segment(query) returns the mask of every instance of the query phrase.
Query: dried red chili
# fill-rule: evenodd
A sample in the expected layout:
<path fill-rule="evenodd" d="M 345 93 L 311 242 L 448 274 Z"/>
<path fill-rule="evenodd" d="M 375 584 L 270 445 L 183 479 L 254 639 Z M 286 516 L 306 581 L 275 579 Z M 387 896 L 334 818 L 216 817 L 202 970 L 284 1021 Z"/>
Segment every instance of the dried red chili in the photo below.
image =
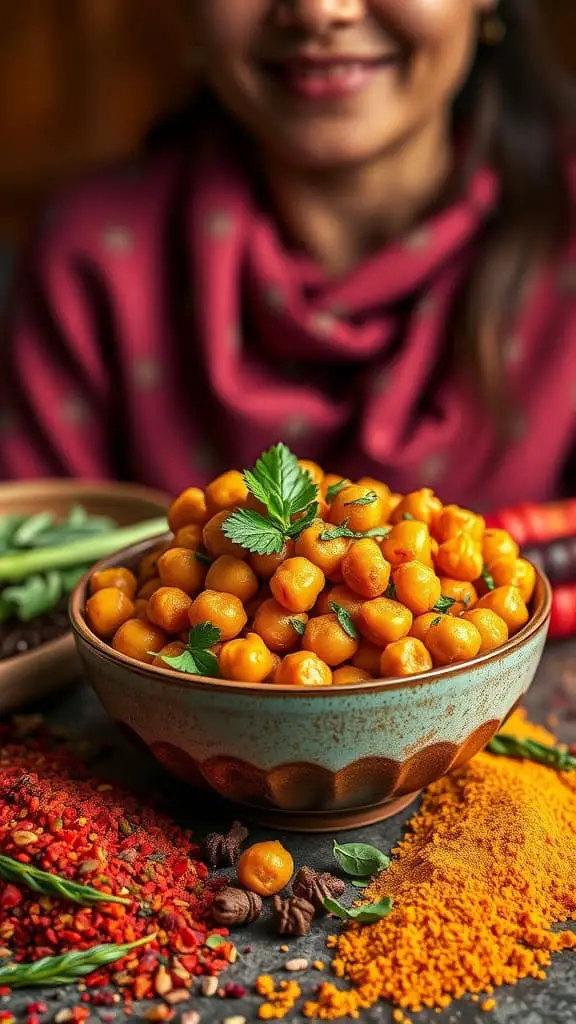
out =
<path fill-rule="evenodd" d="M 32 960 L 102 943 L 129 943 L 149 933 L 157 936 L 144 952 L 137 950 L 115 964 L 100 969 L 85 980 L 83 998 L 100 1003 L 102 994 L 97 991 L 113 981 L 122 989 L 126 1001 L 167 993 L 173 988 L 189 988 L 195 975 L 216 974 L 229 965 L 222 952 L 205 947 L 205 940 L 211 932 L 211 908 L 215 894 L 226 881 L 210 879 L 207 867 L 197 857 L 200 848 L 193 846 L 190 833 L 124 791 L 92 777 L 86 764 L 62 747 L 54 749 L 46 738 L 28 737 L 18 743 L 6 728 L 0 731 L 0 853 L 106 892 L 133 898 L 132 906 L 103 903 L 88 907 L 68 904 L 58 899 L 32 893 L 11 883 L 0 883 L 0 944 L 9 949 L 15 961 Z M 218 934 L 228 934 L 222 927 L 213 930 Z"/>

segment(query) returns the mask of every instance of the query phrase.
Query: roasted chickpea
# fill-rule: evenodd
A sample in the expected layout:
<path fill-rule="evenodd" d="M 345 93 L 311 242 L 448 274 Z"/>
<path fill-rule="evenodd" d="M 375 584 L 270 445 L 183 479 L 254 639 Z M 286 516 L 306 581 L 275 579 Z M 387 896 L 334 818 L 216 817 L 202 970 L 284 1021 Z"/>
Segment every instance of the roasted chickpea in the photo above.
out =
<path fill-rule="evenodd" d="M 323 686 L 332 684 L 332 673 L 330 667 L 315 654 L 311 652 L 302 650 L 287 655 L 282 661 L 275 675 L 275 684 L 284 685 Z"/>
<path fill-rule="evenodd" d="M 456 580 L 446 576 L 441 576 L 440 580 L 442 596 L 453 599 L 455 603 L 448 610 L 448 614 L 454 615 L 458 615 L 462 612 L 470 610 L 474 607 L 478 599 L 478 595 L 475 586 L 469 581 Z"/>
<path fill-rule="evenodd" d="M 345 538 L 339 538 L 332 540 L 324 541 L 320 539 L 330 528 L 324 521 L 318 521 L 302 532 L 295 545 L 296 555 L 306 558 L 319 567 L 326 576 L 331 578 L 340 573 L 342 560 L 350 547 L 351 541 Z"/>
<path fill-rule="evenodd" d="M 135 597 L 138 583 L 135 576 L 131 571 L 126 568 L 120 567 L 113 568 L 100 570 L 94 572 L 90 579 L 90 591 L 92 595 L 99 590 L 112 587 L 122 590 L 132 602 Z"/>
<path fill-rule="evenodd" d="M 233 595 L 204 589 L 194 600 L 189 611 L 189 622 L 193 626 L 206 622 L 210 622 L 219 629 L 222 641 L 232 640 L 241 632 L 247 622 L 247 616 L 241 601 Z"/>
<path fill-rule="evenodd" d="M 389 518 L 391 517 L 398 505 L 403 499 L 403 495 L 396 493 L 390 493 L 388 501 L 388 512 Z"/>
<path fill-rule="evenodd" d="M 248 498 L 249 491 L 242 473 L 236 470 L 229 470 L 212 481 L 206 488 L 205 496 L 208 514 L 211 518 L 219 512 L 234 509 L 245 504 Z"/>
<path fill-rule="evenodd" d="M 86 603 L 86 616 L 89 626 L 96 635 L 104 639 L 112 637 L 123 623 L 135 616 L 134 604 L 124 591 L 114 586 L 96 590 Z"/>
<path fill-rule="evenodd" d="M 219 667 L 222 677 L 226 679 L 249 683 L 262 683 L 270 674 L 274 665 L 273 656 L 259 636 L 253 633 L 248 633 L 245 639 L 234 639 L 223 645 L 219 657 Z"/>
<path fill-rule="evenodd" d="M 295 554 L 295 545 L 293 540 L 289 540 L 284 543 L 282 550 L 278 554 L 266 555 L 250 554 L 249 559 L 249 563 L 258 577 L 263 580 L 269 580 L 274 574 L 279 565 Z"/>
<path fill-rule="evenodd" d="M 443 507 L 441 502 L 430 488 L 423 488 L 406 495 L 397 505 L 390 518 L 391 522 L 395 524 L 405 520 L 414 520 L 425 523 L 430 527 L 441 514 Z"/>
<path fill-rule="evenodd" d="M 394 569 L 392 575 L 394 585 L 398 599 L 415 615 L 420 615 L 432 610 L 437 604 L 441 596 L 441 588 L 440 581 L 432 568 L 416 561 L 402 563 Z"/>
<path fill-rule="evenodd" d="M 339 665 L 351 659 L 357 651 L 359 644 L 358 639 L 351 637 L 341 626 L 335 614 L 331 613 L 309 619 L 302 641 L 302 648 L 316 654 L 327 664 L 332 667 Z"/>
<path fill-rule="evenodd" d="M 536 582 L 536 574 L 534 566 L 527 560 L 520 558 L 516 562 L 515 573 L 511 583 L 518 588 L 526 605 L 531 601 L 534 593 Z"/>
<path fill-rule="evenodd" d="M 321 467 L 316 462 L 299 458 L 298 462 L 300 467 L 311 477 L 312 481 L 316 484 L 320 492 L 323 484 L 325 474 Z"/>
<path fill-rule="evenodd" d="M 199 524 L 191 524 L 182 527 L 175 533 L 173 543 L 171 546 L 176 547 L 187 548 L 194 551 L 200 550 L 203 546 L 203 526 Z"/>
<path fill-rule="evenodd" d="M 153 594 L 162 586 L 162 582 L 158 576 L 149 579 L 140 587 L 137 593 L 137 600 L 144 600 L 148 601 Z"/>
<path fill-rule="evenodd" d="M 477 629 L 481 637 L 481 646 L 479 650 L 480 654 L 487 653 L 499 647 L 508 640 L 509 632 L 505 621 L 493 611 L 487 608 L 475 608 L 468 612 L 462 613 L 461 617 L 472 623 Z"/>
<path fill-rule="evenodd" d="M 436 558 L 436 563 L 441 573 L 446 576 L 464 581 L 471 582 L 479 578 L 483 570 L 483 562 L 482 553 L 479 545 L 469 533 L 462 532 L 440 544 Z"/>
<path fill-rule="evenodd" d="M 192 598 L 182 590 L 176 587 L 160 587 L 151 597 L 148 602 L 148 617 L 150 621 L 168 633 L 177 633 L 185 629 L 189 623 L 189 612 L 192 602 Z"/>
<path fill-rule="evenodd" d="M 511 555 L 502 555 L 496 558 L 487 569 L 493 580 L 496 587 L 514 584 L 514 581 L 518 559 Z"/>
<path fill-rule="evenodd" d="M 356 485 L 351 485 L 341 491 L 335 498 L 330 507 L 330 522 L 336 525 L 342 525 L 345 521 L 352 531 L 366 531 L 382 525 L 385 521 L 387 513 L 387 505 L 380 494 L 367 487 Z"/>
<path fill-rule="evenodd" d="M 488 528 L 484 532 L 482 540 L 482 548 L 483 560 L 486 566 L 490 569 L 491 565 L 503 556 L 516 560 L 519 555 L 519 548 L 517 543 L 513 539 L 508 532 L 502 529 Z"/>
<path fill-rule="evenodd" d="M 245 604 L 255 597 L 259 589 L 259 584 L 257 576 L 249 564 L 243 560 L 232 556 L 224 555 L 215 560 L 210 567 L 206 576 L 205 585 L 208 589 L 225 592 L 235 595 Z"/>
<path fill-rule="evenodd" d="M 135 617 L 140 618 L 147 618 L 148 600 L 144 598 L 137 598 L 134 602 L 135 613 Z"/>
<path fill-rule="evenodd" d="M 424 638 L 425 645 L 431 654 L 434 665 L 438 667 L 472 659 L 479 653 L 482 642 L 481 634 L 475 626 L 461 617 L 447 615 L 438 617 L 438 623 L 432 623 Z"/>
<path fill-rule="evenodd" d="M 469 534 L 479 545 L 482 541 L 485 529 L 485 523 L 483 517 L 467 509 L 462 508 L 456 505 L 447 505 L 434 522 L 434 533 L 438 541 L 442 543 L 456 537 L 463 532 Z"/>
<path fill-rule="evenodd" d="M 373 678 L 368 672 L 352 665 L 345 665 L 336 669 L 333 674 L 333 685 L 351 685 L 363 682 Z"/>
<path fill-rule="evenodd" d="M 267 677 L 263 681 L 264 683 L 269 684 L 275 684 L 276 674 L 282 660 L 281 656 L 277 653 L 271 652 L 272 666 L 271 670 Z"/>
<path fill-rule="evenodd" d="M 380 662 L 383 646 L 373 644 L 362 638 L 356 653 L 352 659 L 352 665 L 356 668 L 363 670 L 373 677 L 378 677 L 380 672 Z"/>
<path fill-rule="evenodd" d="M 431 656 L 421 640 L 411 636 L 406 636 L 387 645 L 381 656 L 380 669 L 381 674 L 384 678 L 393 677 L 405 677 L 425 672 L 431 670 L 433 665 Z"/>
<path fill-rule="evenodd" d="M 273 595 L 280 604 L 292 612 L 306 612 L 312 608 L 324 586 L 325 580 L 323 572 L 314 564 L 305 558 L 296 556 L 287 560 L 279 566 L 270 581 L 270 588 Z"/>
<path fill-rule="evenodd" d="M 253 631 L 261 637 L 263 641 L 273 652 L 286 653 L 294 649 L 300 644 L 301 634 L 298 630 L 298 623 L 303 634 L 308 618 L 306 613 L 293 614 L 278 603 L 273 597 L 262 603 L 256 611 L 253 624 Z"/>
<path fill-rule="evenodd" d="M 198 559 L 195 552 L 187 548 L 170 548 L 162 554 L 158 560 L 158 573 L 163 587 L 176 587 L 191 595 L 197 593 L 203 586 L 206 574 L 206 565 Z"/>
<path fill-rule="evenodd" d="M 392 527 L 387 537 L 382 541 L 381 548 L 385 558 L 394 566 L 399 565 L 405 562 L 416 561 L 432 566 L 430 535 L 428 526 L 424 523 L 413 520 L 403 520 Z"/>
<path fill-rule="evenodd" d="M 186 649 L 186 644 L 181 641 L 172 641 L 165 645 L 152 660 L 152 665 L 165 668 L 170 668 L 171 666 L 164 661 L 164 658 L 175 658 L 180 656 Z"/>
<path fill-rule="evenodd" d="M 112 648 L 116 651 L 143 663 L 150 664 L 156 655 L 166 644 L 166 633 L 148 620 L 137 618 L 132 618 L 123 623 L 116 632 L 112 640 Z"/>
<path fill-rule="evenodd" d="M 381 597 L 365 602 L 360 612 L 359 627 L 364 637 L 371 642 L 382 647 L 407 635 L 412 627 L 413 619 L 411 611 L 399 602 L 385 597 Z"/>
<path fill-rule="evenodd" d="M 140 561 L 138 568 L 138 585 L 141 586 L 150 579 L 158 576 L 157 562 L 162 553 L 168 548 L 165 544 L 155 548 L 144 555 Z"/>
<path fill-rule="evenodd" d="M 175 534 L 182 528 L 193 524 L 201 526 L 207 521 L 208 517 L 206 502 L 204 493 L 200 488 L 190 487 L 183 491 L 173 502 L 168 511 L 168 520 L 170 528 Z"/>
<path fill-rule="evenodd" d="M 420 640 L 424 643 L 427 634 L 432 624 L 437 624 L 442 615 L 436 612 L 427 612 L 415 618 L 409 633 L 410 636 Z"/>
<path fill-rule="evenodd" d="M 215 514 L 206 524 L 203 531 L 203 538 L 204 546 L 209 554 L 214 557 L 218 557 L 224 555 L 230 555 L 235 557 L 242 558 L 246 553 L 240 545 L 228 539 L 222 529 L 223 525 L 228 518 L 230 514 L 228 510 L 224 510 Z"/>
<path fill-rule="evenodd" d="M 486 608 L 491 610 L 504 620 L 508 628 L 510 635 L 514 635 L 528 622 L 529 612 L 518 588 L 511 585 L 496 588 L 481 598 L 475 608 Z"/>
<path fill-rule="evenodd" d="M 322 592 L 318 600 L 311 613 L 315 615 L 329 614 L 332 610 L 330 606 L 333 603 L 340 605 L 349 613 L 355 625 L 357 625 L 357 621 L 363 604 L 365 599 L 351 590 L 344 584 L 337 584 L 337 585 Z"/>
<path fill-rule="evenodd" d="M 344 582 L 354 592 L 365 598 L 373 598 L 383 594 L 387 587 L 390 579 L 391 567 L 389 563 L 384 557 L 376 541 L 370 538 L 364 538 L 353 542 L 349 550 L 342 560 L 341 566 Z"/>

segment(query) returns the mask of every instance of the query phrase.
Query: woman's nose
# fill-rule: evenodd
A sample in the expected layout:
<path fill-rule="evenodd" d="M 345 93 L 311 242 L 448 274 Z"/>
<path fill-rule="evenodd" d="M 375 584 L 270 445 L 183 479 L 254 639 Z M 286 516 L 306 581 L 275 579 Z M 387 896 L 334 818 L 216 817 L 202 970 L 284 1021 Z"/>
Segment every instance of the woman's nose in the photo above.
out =
<path fill-rule="evenodd" d="M 365 16 L 367 0 L 281 0 L 279 7 L 280 20 L 283 26 L 298 26 L 314 33 L 321 33 L 331 29 L 355 23 Z"/>

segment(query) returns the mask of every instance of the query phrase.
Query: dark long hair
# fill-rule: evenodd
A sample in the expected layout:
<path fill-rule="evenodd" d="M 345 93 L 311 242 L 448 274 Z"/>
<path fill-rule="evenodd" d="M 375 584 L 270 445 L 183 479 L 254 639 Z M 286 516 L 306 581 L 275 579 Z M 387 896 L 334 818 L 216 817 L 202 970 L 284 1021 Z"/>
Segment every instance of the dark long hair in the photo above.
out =
<path fill-rule="evenodd" d="M 460 314 L 455 321 L 454 351 L 465 361 L 481 395 L 500 426 L 505 428 L 507 406 L 503 370 L 505 340 L 531 280 L 563 247 L 575 223 L 567 173 L 567 157 L 572 146 L 573 96 L 566 82 L 561 80 L 541 42 L 545 34 L 535 0 L 502 0 L 497 10 L 506 32 L 499 44 L 483 43 L 481 32 L 475 63 L 454 108 L 457 129 L 460 125 L 470 141 L 467 171 L 488 162 L 496 172 L 500 185 L 500 200 L 486 228 L 476 266 L 461 298 Z"/>
<path fill-rule="evenodd" d="M 452 340 L 456 357 L 463 362 L 498 427 L 505 430 L 507 404 L 503 370 L 505 341 L 532 278 L 563 246 L 575 224 L 574 207 L 570 196 L 566 165 L 569 149 L 576 153 L 573 131 L 574 97 L 541 44 L 545 34 L 536 0 L 501 0 L 496 10 L 505 30 L 502 40 L 496 44 L 484 42 L 481 30 L 473 67 L 454 105 L 455 133 L 468 139 L 467 158 L 459 174 L 459 188 L 476 168 L 489 163 L 500 181 L 500 199 L 485 228 L 477 264 L 459 300 Z M 189 106 L 158 126 L 148 140 L 155 146 L 186 134 L 191 114 Z"/>

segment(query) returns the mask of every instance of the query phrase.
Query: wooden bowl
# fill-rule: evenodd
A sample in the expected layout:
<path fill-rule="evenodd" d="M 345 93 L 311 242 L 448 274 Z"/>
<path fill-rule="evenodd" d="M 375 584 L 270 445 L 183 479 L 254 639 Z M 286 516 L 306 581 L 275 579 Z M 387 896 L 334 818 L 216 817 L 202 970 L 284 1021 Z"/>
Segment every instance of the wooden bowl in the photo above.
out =
<path fill-rule="evenodd" d="M 0 514 L 32 514 L 49 509 L 63 518 L 74 504 L 81 504 L 90 514 L 110 516 L 122 527 L 164 515 L 170 499 L 162 493 L 136 485 L 47 479 L 35 481 L 0 484 Z M 81 669 L 72 635 L 68 633 L 57 639 L 48 642 L 33 651 L 0 661 L 0 713 L 11 711 L 44 697 L 69 685 L 79 678 Z"/>

